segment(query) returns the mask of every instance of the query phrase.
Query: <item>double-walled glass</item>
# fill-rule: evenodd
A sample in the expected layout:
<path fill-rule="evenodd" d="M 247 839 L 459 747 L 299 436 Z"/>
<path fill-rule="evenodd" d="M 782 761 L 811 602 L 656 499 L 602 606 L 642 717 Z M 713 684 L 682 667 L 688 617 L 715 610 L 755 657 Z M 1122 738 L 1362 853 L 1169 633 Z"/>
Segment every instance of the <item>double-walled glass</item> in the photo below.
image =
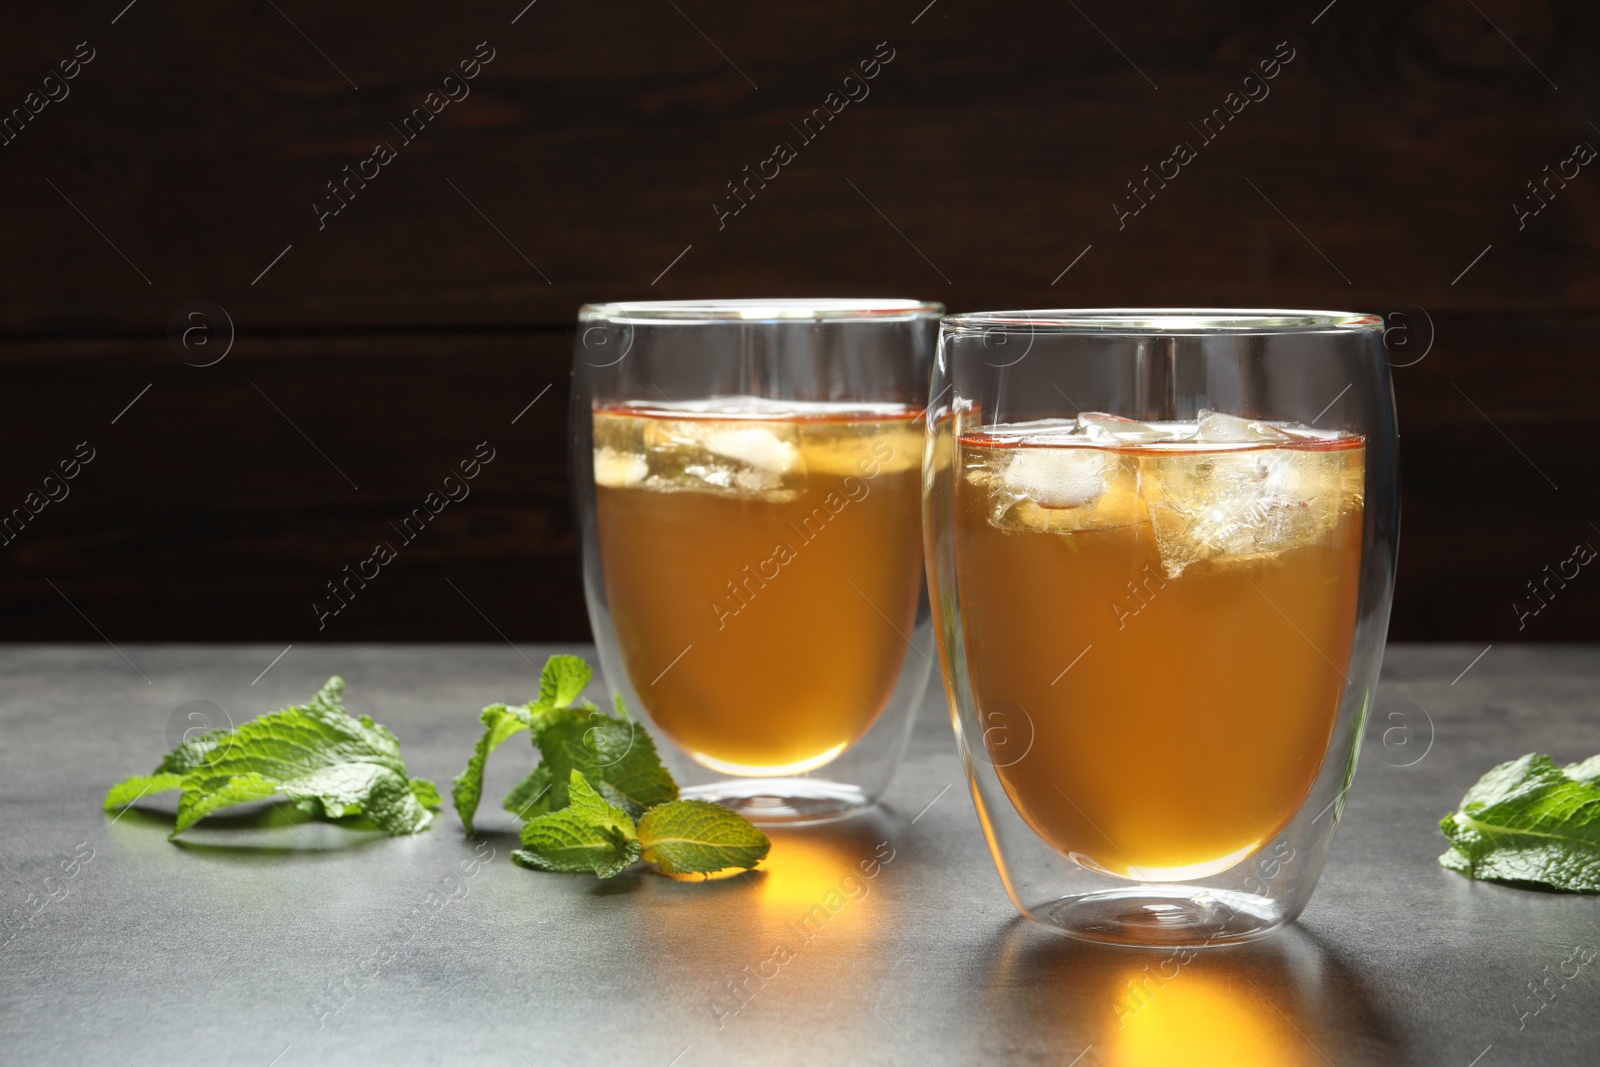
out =
<path fill-rule="evenodd" d="M 1294 919 L 1310 897 L 1341 812 L 1379 670 L 1391 601 L 1398 526 L 1396 423 L 1378 316 L 1303 311 L 1095 310 L 984 313 L 945 318 L 931 386 L 924 473 L 928 567 L 952 712 L 979 817 L 1008 893 L 1029 919 L 1079 938 L 1117 943 L 1218 944 L 1252 938 Z"/>
<path fill-rule="evenodd" d="M 589 614 L 606 680 L 650 720 L 687 795 L 722 802 L 763 823 L 836 819 L 877 801 L 904 751 L 935 655 L 923 581 L 920 488 L 925 390 L 942 305 L 906 300 L 713 301 L 585 305 L 579 316 L 572 409 L 573 466 Z"/>

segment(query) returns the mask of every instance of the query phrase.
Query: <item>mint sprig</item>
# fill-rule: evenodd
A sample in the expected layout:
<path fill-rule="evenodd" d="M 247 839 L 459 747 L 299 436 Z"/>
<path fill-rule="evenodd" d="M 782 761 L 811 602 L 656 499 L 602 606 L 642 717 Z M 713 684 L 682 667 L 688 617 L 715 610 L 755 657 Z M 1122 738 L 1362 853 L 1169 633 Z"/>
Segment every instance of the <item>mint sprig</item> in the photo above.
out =
<path fill-rule="evenodd" d="M 1561 768 L 1547 755 L 1530 754 L 1491 769 L 1463 798 L 1457 811 L 1443 818 L 1441 827 L 1453 846 L 1439 858 L 1441 865 L 1477 879 L 1540 884 L 1571 892 L 1600 892 L 1600 756 Z"/>
<path fill-rule="evenodd" d="M 282 794 L 307 813 L 332 819 L 363 815 L 392 836 L 424 831 L 434 819 L 430 809 L 443 806 L 433 782 L 408 776 L 396 736 L 367 716 L 352 718 L 342 706 L 344 681 L 335 675 L 306 705 L 290 706 L 229 729 L 216 730 L 184 742 L 165 756 L 152 775 L 132 777 L 111 788 L 104 801 L 105 811 L 127 806 L 142 796 L 177 789 L 182 791 L 173 838 L 217 810 Z"/>
<path fill-rule="evenodd" d="M 706 874 L 734 867 L 752 868 L 766 856 L 771 843 L 760 830 L 732 811 L 704 801 L 679 800 L 679 789 L 644 726 L 631 718 L 618 695 L 614 716 L 579 696 L 593 678 L 593 670 L 578 656 L 555 656 L 542 671 L 539 698 L 524 705 L 493 704 L 479 716 L 485 728 L 469 764 L 454 782 L 453 797 L 466 832 L 473 833 L 487 755 L 509 738 L 528 729 L 541 761 L 502 802 L 505 809 L 526 820 L 522 833 L 524 848 L 512 854 L 519 864 L 543 871 L 590 872 L 609 879 L 643 858 L 669 874 Z"/>

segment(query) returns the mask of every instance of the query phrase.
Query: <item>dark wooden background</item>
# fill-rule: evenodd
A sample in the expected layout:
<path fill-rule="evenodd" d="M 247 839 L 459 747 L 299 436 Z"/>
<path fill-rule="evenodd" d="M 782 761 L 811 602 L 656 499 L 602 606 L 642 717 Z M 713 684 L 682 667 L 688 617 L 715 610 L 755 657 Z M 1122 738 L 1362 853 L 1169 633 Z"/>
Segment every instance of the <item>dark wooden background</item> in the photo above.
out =
<path fill-rule="evenodd" d="M 1600 640 L 1600 577 L 1586 568 L 1519 631 L 1513 603 L 1584 540 L 1600 547 L 1594 456 L 1600 447 L 1600 163 L 1588 165 L 1519 231 L 1512 203 L 1583 141 L 1600 147 L 1600 9 L 1579 0 L 1362 0 L 1156 4 L 818 0 L 757 4 L 702 0 L 311 3 L 100 1 L 10 11 L 0 43 L 0 109 L 16 108 L 84 40 L 96 58 L 0 152 L 0 509 L 12 509 L 85 439 L 98 456 L 0 555 L 0 640 L 429 640 L 580 639 L 587 634 L 565 478 L 565 397 L 574 310 L 590 299 L 887 294 L 944 300 L 953 310 L 1032 306 L 1181 305 L 1336 307 L 1401 315 L 1395 370 L 1403 431 L 1404 517 L 1396 639 Z M 321 633 L 309 603 L 486 439 L 497 459 Z M 862 102 L 852 104 L 723 230 L 711 204 L 883 42 L 895 51 Z M 1282 41 L 1296 57 L 1193 163 L 1120 231 L 1111 204 L 1245 78 Z M 495 58 L 413 143 L 401 145 L 396 123 L 484 40 Z M 311 205 L 381 140 L 400 153 L 322 230 Z M 228 339 L 214 312 L 208 350 L 176 345 L 173 314 L 196 300 L 221 306 L 236 326 L 226 359 L 197 368 Z"/>

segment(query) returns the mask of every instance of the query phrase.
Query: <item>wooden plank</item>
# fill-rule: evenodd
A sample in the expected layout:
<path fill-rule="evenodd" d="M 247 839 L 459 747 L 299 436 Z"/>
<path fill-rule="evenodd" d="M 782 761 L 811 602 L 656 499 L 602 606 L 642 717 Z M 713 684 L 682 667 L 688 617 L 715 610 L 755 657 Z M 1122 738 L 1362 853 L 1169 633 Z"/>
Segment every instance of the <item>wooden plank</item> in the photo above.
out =
<path fill-rule="evenodd" d="M 0 45 L 0 108 L 16 107 L 84 39 L 96 58 L 0 152 L 7 239 L 0 247 L 0 333 L 158 332 L 184 300 L 210 298 L 254 329 L 564 324 L 583 300 L 651 296 L 893 293 L 946 300 L 952 307 L 1163 304 L 1377 307 L 1410 300 L 1437 311 L 1594 308 L 1600 301 L 1600 179 L 1582 167 L 1520 231 L 1512 205 L 1579 141 L 1600 142 L 1585 110 L 1600 19 L 1583 5 L 1479 4 L 1506 38 L 1470 6 L 1337 4 L 1324 12 L 1251 3 L 1022 6 L 825 1 L 752 7 L 723 0 L 661 5 L 463 3 L 446 12 L 411 0 L 397 4 L 134 6 L 121 14 L 38 5 L 16 12 Z M 494 60 L 409 143 L 393 128 L 483 42 Z M 894 58 L 808 142 L 794 128 L 883 43 Z M 1282 42 L 1295 56 L 1208 142 L 1196 129 Z M 797 153 L 738 215 L 719 222 L 715 205 L 783 140 Z M 312 204 L 383 141 L 397 153 L 322 226 Z M 1132 216 L 1129 184 L 1157 171 L 1181 141 L 1197 153 Z"/>

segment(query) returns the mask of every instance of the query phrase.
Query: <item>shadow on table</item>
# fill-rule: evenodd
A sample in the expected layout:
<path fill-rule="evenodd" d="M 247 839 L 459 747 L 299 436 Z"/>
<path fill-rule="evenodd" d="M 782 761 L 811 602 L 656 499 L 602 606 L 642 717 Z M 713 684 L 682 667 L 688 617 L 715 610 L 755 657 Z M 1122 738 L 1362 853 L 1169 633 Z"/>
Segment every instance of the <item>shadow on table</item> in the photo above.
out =
<path fill-rule="evenodd" d="M 1305 930 L 1294 925 L 1250 945 L 1183 952 L 1169 948 L 1140 950 L 1079 943 L 1041 930 L 1019 917 L 996 942 L 982 998 L 992 1040 L 985 1054 L 1024 1059 L 1045 1045 L 1064 1063 L 1083 1052 L 1080 1067 L 1141 1067 L 1145 1065 L 1326 1067 L 1405 1062 L 1406 1056 L 1393 1028 L 1356 972 Z"/>
<path fill-rule="evenodd" d="M 367 847 L 390 837 L 364 816 L 330 821 L 306 813 L 289 804 L 268 802 L 208 816 L 179 837 L 168 841 L 176 822 L 173 813 L 140 806 L 128 807 L 115 817 L 110 828 L 125 845 L 140 849 L 169 848 L 174 845 L 200 857 L 261 858 L 307 857 L 316 859 Z"/>

